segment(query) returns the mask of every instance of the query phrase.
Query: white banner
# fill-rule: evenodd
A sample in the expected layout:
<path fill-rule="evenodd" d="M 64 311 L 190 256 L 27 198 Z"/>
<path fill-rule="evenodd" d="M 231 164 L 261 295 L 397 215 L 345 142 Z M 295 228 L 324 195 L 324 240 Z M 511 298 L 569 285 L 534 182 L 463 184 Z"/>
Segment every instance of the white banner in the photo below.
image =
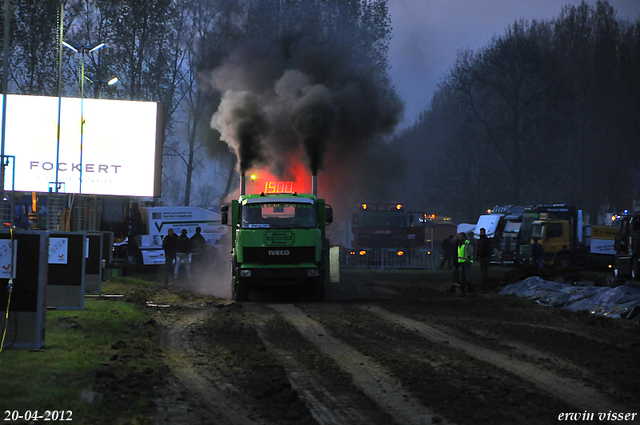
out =
<path fill-rule="evenodd" d="M 616 254 L 615 245 L 615 240 L 609 239 L 597 239 L 591 238 L 591 245 L 590 252 L 596 254 L 605 254 L 614 255 Z"/>
<path fill-rule="evenodd" d="M 61 186 L 59 192 L 104 195 L 139 196 L 154 196 L 156 157 L 158 106 L 157 102 L 149 102 L 97 99 L 85 99 L 82 106 L 80 99 L 62 97 L 59 106 L 58 97 L 19 95 L 7 95 L 6 141 L 4 154 L 12 160 L 7 171 L 5 190 L 47 192 L 55 187 L 56 177 Z M 58 139 L 58 112 L 60 112 L 60 131 Z M 85 123 L 81 127 L 81 117 Z"/>

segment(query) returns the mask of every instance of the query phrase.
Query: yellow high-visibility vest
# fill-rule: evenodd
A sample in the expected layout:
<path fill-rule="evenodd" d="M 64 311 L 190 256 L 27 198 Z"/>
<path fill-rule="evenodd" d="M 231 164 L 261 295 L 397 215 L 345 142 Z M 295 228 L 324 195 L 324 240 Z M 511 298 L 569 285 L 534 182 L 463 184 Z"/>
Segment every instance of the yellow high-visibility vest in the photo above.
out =
<path fill-rule="evenodd" d="M 458 247 L 458 263 L 464 263 L 466 262 L 473 263 L 473 256 L 470 247 L 470 241 L 466 240 L 463 244 Z"/>

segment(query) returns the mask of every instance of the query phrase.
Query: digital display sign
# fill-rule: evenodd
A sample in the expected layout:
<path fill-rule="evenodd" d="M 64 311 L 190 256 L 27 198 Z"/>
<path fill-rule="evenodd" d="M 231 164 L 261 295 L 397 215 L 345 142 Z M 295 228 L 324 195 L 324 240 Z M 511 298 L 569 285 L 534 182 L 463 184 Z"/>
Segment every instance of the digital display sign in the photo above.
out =
<path fill-rule="evenodd" d="M 104 195 L 159 197 L 162 150 L 162 105 L 155 102 L 146 102 L 99 99 L 60 98 L 41 96 L 7 95 L 7 110 L 4 154 L 7 158 L 8 165 L 5 169 L 5 190 L 32 192 L 42 192 L 55 191 L 56 169 L 60 192 Z M 58 144 L 58 113 L 60 113 L 60 132 Z M 4 99 L 0 95 L 0 106 Z M 81 117 L 85 122 L 81 127 Z"/>
<path fill-rule="evenodd" d="M 293 193 L 293 181 L 268 181 L 265 183 L 264 192 L 265 194 L 278 193 Z"/>

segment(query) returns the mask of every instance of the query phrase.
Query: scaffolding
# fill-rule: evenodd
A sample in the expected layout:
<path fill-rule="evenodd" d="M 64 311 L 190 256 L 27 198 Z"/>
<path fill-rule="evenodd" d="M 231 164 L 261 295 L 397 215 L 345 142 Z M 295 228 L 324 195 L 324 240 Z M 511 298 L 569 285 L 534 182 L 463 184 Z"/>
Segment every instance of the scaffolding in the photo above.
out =
<path fill-rule="evenodd" d="M 66 229 L 66 221 L 67 211 L 65 202 L 67 195 L 60 193 L 49 193 L 47 203 L 47 229 L 52 230 L 62 231 Z"/>
<path fill-rule="evenodd" d="M 102 201 L 101 197 L 86 195 L 75 195 L 73 200 L 72 211 L 72 223 L 73 231 L 99 231 L 100 229 L 101 213 Z"/>
<path fill-rule="evenodd" d="M 2 200 L 0 203 L 0 219 L 3 227 L 10 227 L 14 225 L 14 216 L 13 212 L 14 208 L 14 199 L 13 192 L 4 192 L 3 195 Z"/>

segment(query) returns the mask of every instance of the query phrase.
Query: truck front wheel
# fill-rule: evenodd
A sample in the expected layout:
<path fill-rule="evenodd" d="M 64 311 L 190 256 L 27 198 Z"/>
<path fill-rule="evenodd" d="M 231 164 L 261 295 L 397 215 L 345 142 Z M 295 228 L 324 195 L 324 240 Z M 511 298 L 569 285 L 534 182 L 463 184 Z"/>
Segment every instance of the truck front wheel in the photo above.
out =
<path fill-rule="evenodd" d="M 573 264 L 573 260 L 571 256 L 571 255 L 564 253 L 566 254 L 561 254 L 556 258 L 555 263 L 556 267 L 563 269 L 570 268 Z"/>
<path fill-rule="evenodd" d="M 324 301 L 325 297 L 325 288 L 324 279 L 320 278 L 317 278 L 313 283 L 313 291 L 311 292 L 311 296 L 312 300 L 316 302 L 320 302 Z"/>
<path fill-rule="evenodd" d="M 234 257 L 232 261 L 232 301 L 243 302 L 248 301 L 249 297 L 249 291 L 246 283 L 240 278 L 239 273 L 239 269 L 235 257 Z"/>
<path fill-rule="evenodd" d="M 632 281 L 636 281 L 640 280 L 640 272 L 638 269 L 639 266 L 637 258 L 632 258 L 630 262 L 630 271 L 631 279 Z"/>
<path fill-rule="evenodd" d="M 248 301 L 249 296 L 249 292 L 246 283 L 240 279 L 236 278 L 235 280 L 234 287 L 232 290 L 232 300 L 239 302 L 243 302 Z"/>

